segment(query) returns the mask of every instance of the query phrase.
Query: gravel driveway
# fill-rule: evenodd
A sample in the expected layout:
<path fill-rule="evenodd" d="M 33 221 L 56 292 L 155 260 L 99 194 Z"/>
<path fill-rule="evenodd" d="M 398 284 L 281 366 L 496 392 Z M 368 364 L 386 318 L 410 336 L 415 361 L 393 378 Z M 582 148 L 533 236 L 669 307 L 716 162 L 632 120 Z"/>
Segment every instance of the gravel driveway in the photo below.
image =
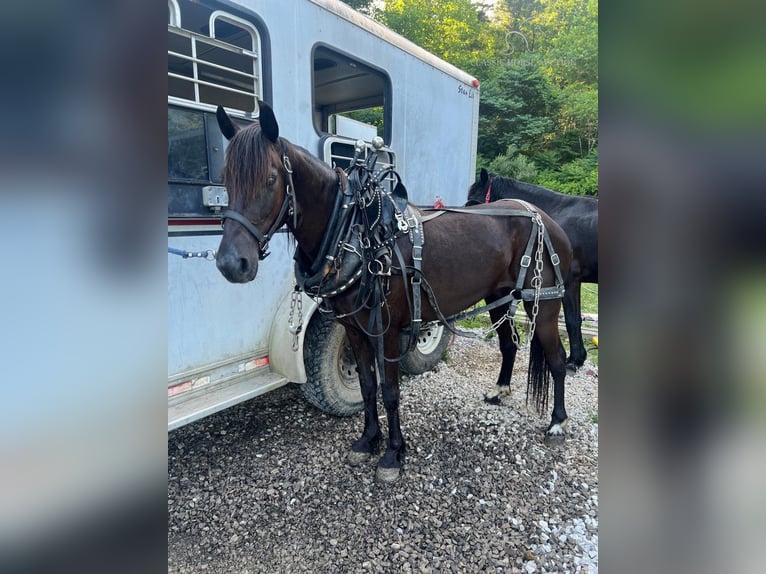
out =
<path fill-rule="evenodd" d="M 570 433 L 563 447 L 546 447 L 541 440 L 550 414 L 541 417 L 524 408 L 527 354 L 520 351 L 512 384 L 515 393 L 500 406 L 485 404 L 482 394 L 492 388 L 501 362 L 496 343 L 459 338 L 449 352 L 450 360 L 428 373 L 403 380 L 400 419 L 409 448 L 401 481 L 387 487 L 374 482 L 375 463 L 351 468 L 345 461 L 347 449 L 362 430 L 363 415 L 336 419 L 306 404 L 297 385 L 290 385 L 168 434 L 168 571 L 181 573 L 410 572 L 594 572 L 598 570 L 598 478 L 597 369 L 589 362 L 575 375 L 567 375 L 567 405 Z"/>

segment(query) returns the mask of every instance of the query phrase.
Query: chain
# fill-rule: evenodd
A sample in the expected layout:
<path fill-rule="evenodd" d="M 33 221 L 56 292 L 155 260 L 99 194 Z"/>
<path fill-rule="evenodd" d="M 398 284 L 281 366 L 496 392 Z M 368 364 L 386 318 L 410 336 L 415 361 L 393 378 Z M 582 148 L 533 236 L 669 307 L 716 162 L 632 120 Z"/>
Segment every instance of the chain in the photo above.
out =
<path fill-rule="evenodd" d="M 520 343 L 514 319 L 511 316 L 510 321 L 511 333 L 512 341 L 517 349 L 520 349 Z"/>
<path fill-rule="evenodd" d="M 203 258 L 210 261 L 216 259 L 216 250 L 208 249 L 204 251 L 194 252 L 187 251 L 174 248 L 168 247 L 168 253 L 171 254 L 178 255 L 185 259 L 192 258 Z"/>
<path fill-rule="evenodd" d="M 288 321 L 288 329 L 293 336 L 292 345 L 292 350 L 296 353 L 299 349 L 299 335 L 302 330 L 303 317 L 302 308 L 302 298 L 300 290 L 295 285 L 291 296 L 290 309 Z M 294 322 L 294 316 L 297 307 L 298 321 L 297 326 Z"/>
<path fill-rule="evenodd" d="M 507 311 L 498 320 L 493 323 L 486 329 L 478 329 L 478 336 L 485 339 L 490 334 L 498 329 L 505 321 L 509 321 L 511 325 L 513 341 L 517 348 L 519 347 L 518 337 L 515 331 L 515 327 L 511 307 L 509 306 Z"/>
<path fill-rule="evenodd" d="M 529 335 L 529 341 L 531 342 L 534 336 L 536 325 L 536 320 L 539 309 L 539 297 L 542 284 L 543 257 L 544 241 L 544 226 L 540 215 L 537 212 L 533 220 L 537 226 L 538 238 L 538 245 L 535 256 L 535 271 L 531 282 L 534 289 L 535 289 L 532 313 L 530 320 Z"/>

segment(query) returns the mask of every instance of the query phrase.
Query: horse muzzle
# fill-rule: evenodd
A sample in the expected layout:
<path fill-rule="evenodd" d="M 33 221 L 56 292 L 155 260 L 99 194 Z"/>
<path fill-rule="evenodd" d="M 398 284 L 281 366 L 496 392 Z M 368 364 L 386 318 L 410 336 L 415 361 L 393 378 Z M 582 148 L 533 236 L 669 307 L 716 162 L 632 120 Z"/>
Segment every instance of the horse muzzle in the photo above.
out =
<path fill-rule="evenodd" d="M 246 283 L 252 281 L 257 275 L 259 259 L 257 255 L 241 255 L 238 250 L 230 246 L 224 246 L 222 245 L 217 254 L 216 261 L 216 266 L 221 273 L 229 282 L 236 283 Z"/>

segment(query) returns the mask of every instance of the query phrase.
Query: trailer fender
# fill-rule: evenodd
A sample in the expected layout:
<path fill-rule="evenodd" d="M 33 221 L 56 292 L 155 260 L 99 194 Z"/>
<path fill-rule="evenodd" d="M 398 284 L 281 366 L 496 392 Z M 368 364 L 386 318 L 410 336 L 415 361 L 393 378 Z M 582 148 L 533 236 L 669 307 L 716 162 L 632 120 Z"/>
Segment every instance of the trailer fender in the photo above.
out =
<path fill-rule="evenodd" d="M 317 307 L 317 303 L 302 293 L 302 329 L 298 336 L 298 351 L 293 351 L 293 336 L 288 329 L 292 292 L 288 292 L 281 301 L 273 320 L 270 332 L 269 355 L 272 370 L 286 377 L 289 381 L 301 384 L 307 382 L 303 351 L 304 341 L 308 324 Z M 296 310 L 294 321 L 298 320 Z"/>

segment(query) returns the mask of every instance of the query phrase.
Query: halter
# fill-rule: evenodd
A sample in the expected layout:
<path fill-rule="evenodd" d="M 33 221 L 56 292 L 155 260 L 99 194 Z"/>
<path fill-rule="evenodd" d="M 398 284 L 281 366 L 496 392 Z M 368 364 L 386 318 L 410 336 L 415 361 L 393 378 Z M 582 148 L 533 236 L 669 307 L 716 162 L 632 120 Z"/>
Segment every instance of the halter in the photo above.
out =
<path fill-rule="evenodd" d="M 492 186 L 494 179 L 494 177 L 490 177 L 489 182 L 488 188 L 486 194 L 484 203 L 486 204 L 490 203 Z"/>
<path fill-rule="evenodd" d="M 268 245 L 271 239 L 278 229 L 285 223 L 285 219 L 287 215 L 293 215 L 293 227 L 295 227 L 297 218 L 297 211 L 295 208 L 294 186 L 292 176 L 293 172 L 289 158 L 286 153 L 284 141 L 280 140 L 283 164 L 287 177 L 288 182 L 282 205 L 278 214 L 268 231 L 265 235 L 255 227 L 253 223 L 243 215 L 233 210 L 227 210 L 222 213 L 222 227 L 225 219 L 231 219 L 236 221 L 242 225 L 257 241 L 259 248 L 259 258 L 262 260 L 269 256 Z"/>

